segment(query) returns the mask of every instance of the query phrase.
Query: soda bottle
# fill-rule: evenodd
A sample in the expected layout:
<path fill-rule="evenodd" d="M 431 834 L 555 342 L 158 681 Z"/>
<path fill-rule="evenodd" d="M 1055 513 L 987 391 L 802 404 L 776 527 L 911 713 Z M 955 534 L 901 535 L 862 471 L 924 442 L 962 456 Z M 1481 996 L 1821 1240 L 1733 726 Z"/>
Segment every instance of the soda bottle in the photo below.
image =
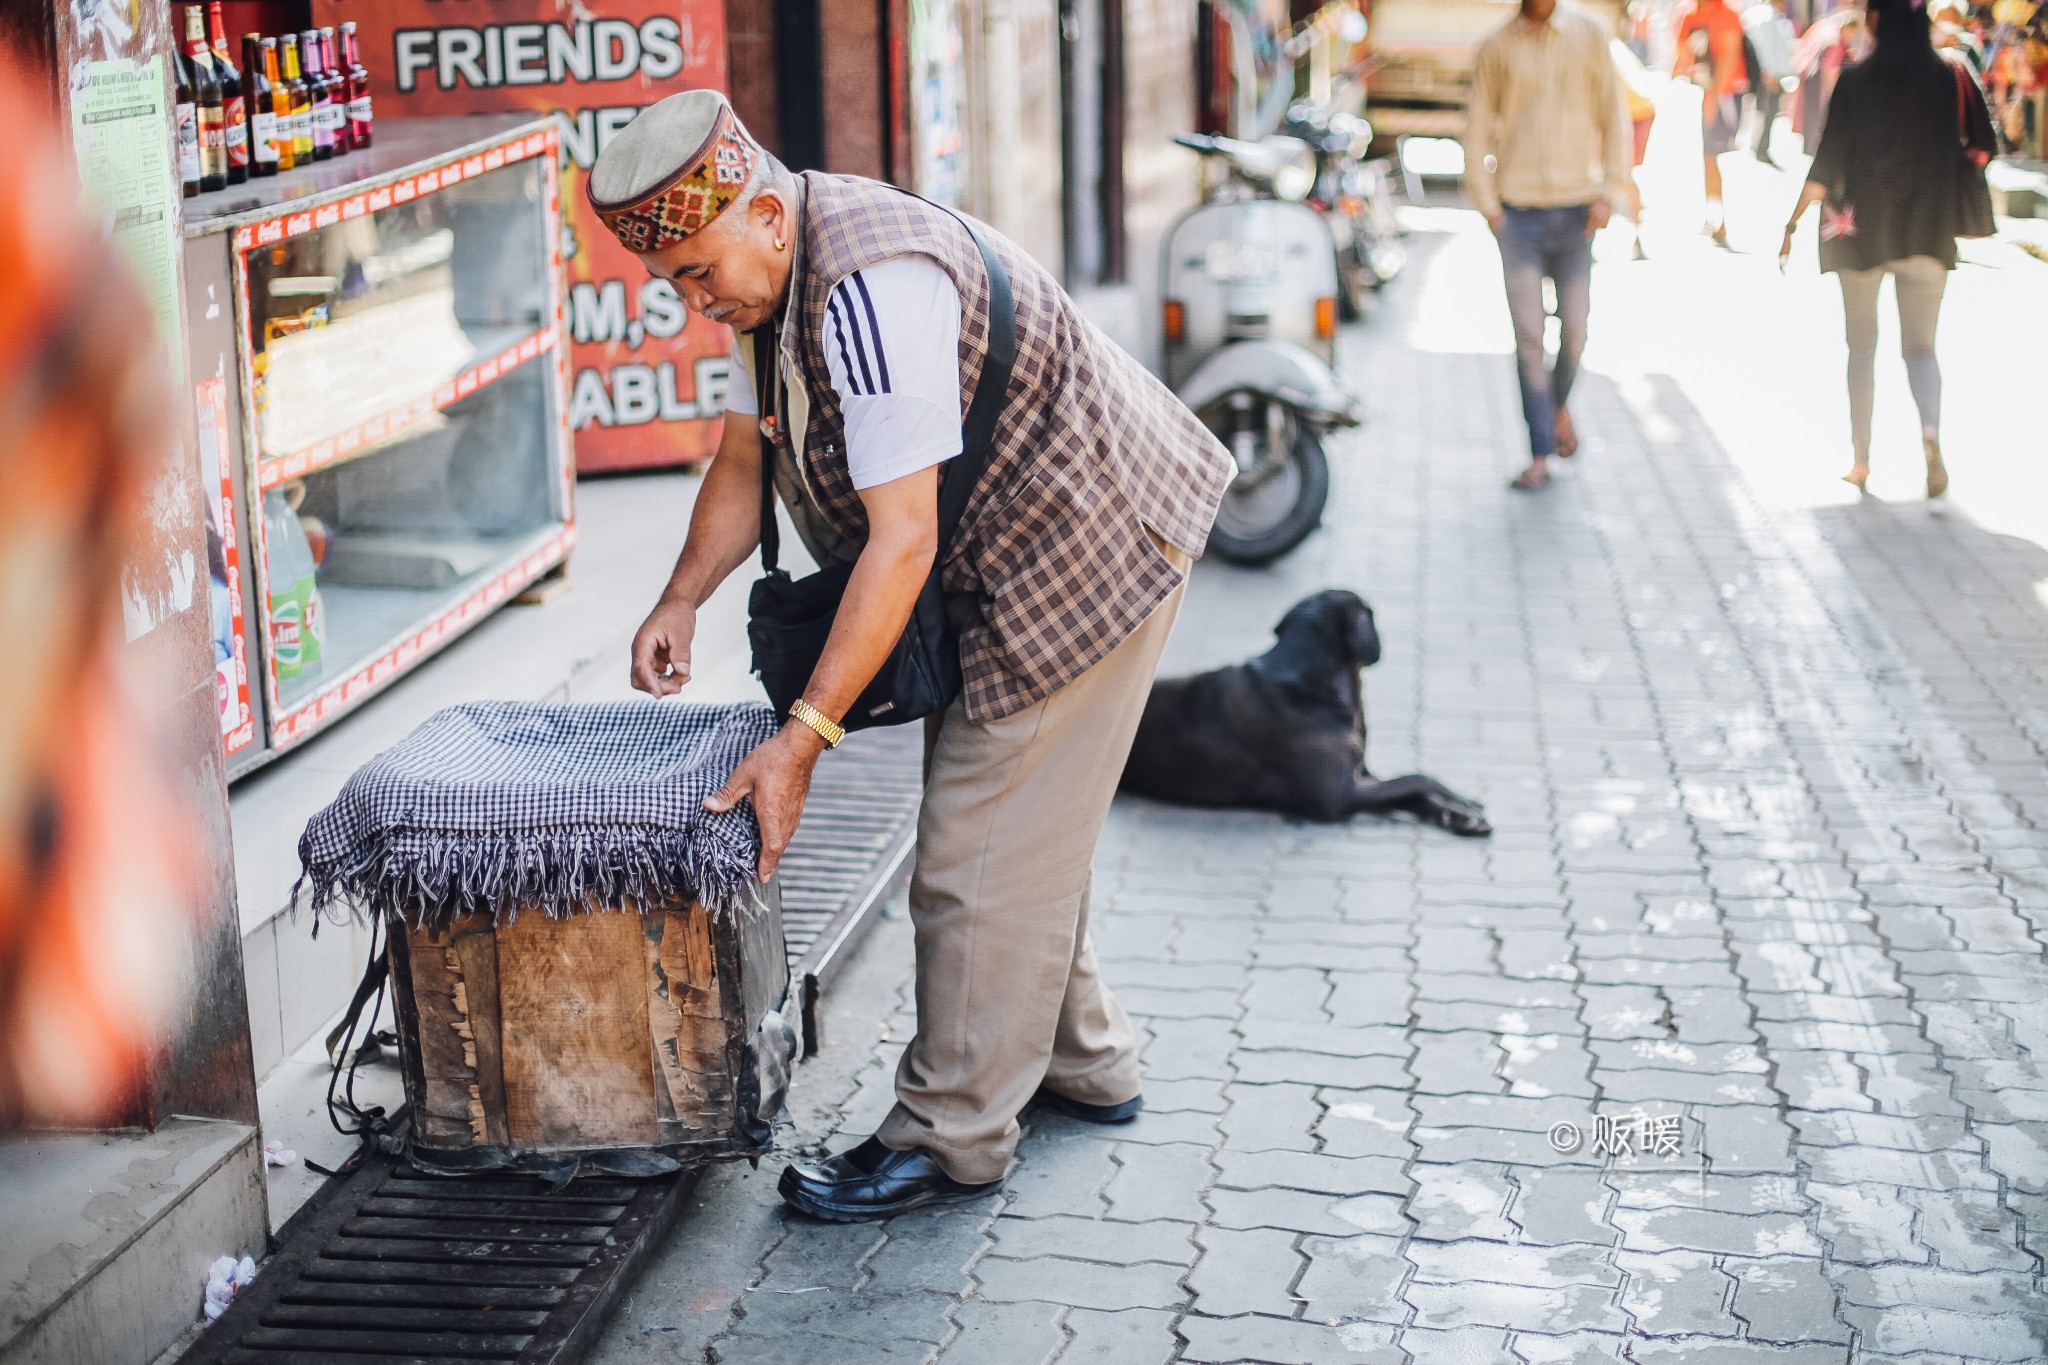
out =
<path fill-rule="evenodd" d="M 366 149 L 372 145 L 373 127 L 372 100 L 369 85 L 369 73 L 361 61 L 356 24 L 351 20 L 340 25 L 344 46 L 344 60 L 346 64 L 347 120 L 350 147 L 354 150 Z"/>
<path fill-rule="evenodd" d="M 198 188 L 201 193 L 224 189 L 227 183 L 227 152 L 225 140 L 225 114 L 220 80 L 213 64 L 202 12 L 196 4 L 186 8 L 186 53 L 193 76 L 201 170 Z"/>
<path fill-rule="evenodd" d="M 224 140 L 227 156 L 227 183 L 234 184 L 246 182 L 250 174 L 251 149 L 243 75 L 229 58 L 221 10 L 220 0 L 209 0 L 207 8 L 211 54 L 221 83 L 224 115 Z"/>
<path fill-rule="evenodd" d="M 274 87 L 265 67 L 260 35 L 252 32 L 242 36 L 245 95 L 249 112 L 250 157 L 249 174 L 256 177 L 275 176 L 281 168 L 277 144 L 277 122 L 274 105 Z"/>

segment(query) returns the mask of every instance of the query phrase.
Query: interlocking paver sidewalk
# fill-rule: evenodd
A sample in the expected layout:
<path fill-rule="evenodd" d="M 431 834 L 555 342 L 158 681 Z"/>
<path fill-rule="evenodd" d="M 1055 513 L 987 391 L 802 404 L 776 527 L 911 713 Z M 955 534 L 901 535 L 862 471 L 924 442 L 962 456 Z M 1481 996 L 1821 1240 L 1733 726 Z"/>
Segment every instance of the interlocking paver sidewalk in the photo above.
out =
<path fill-rule="evenodd" d="M 1329 827 L 1120 802 L 1101 848 L 1095 884 L 1103 969 L 1145 1030 L 1149 1110 L 1128 1129 L 1033 1116 L 1007 1190 L 976 1205 L 848 1230 L 782 1215 L 769 1173 L 717 1172 L 696 1215 L 618 1315 L 601 1361 L 1276 1362 L 2012 1362 L 2048 1359 L 2048 960 L 2048 616 L 2024 586 L 2048 555 L 1896 508 L 1796 514 L 1763 508 L 1675 382 L 1585 377 L 1575 406 L 1590 450 L 1540 498 L 1505 493 L 1519 438 L 1505 358 L 1418 343 L 1421 307 L 1457 307 L 1470 243 L 1419 234 L 1415 268 L 1348 350 L 1374 417 L 1360 438 L 1335 443 L 1336 497 L 1323 534 L 1267 572 L 1202 567 L 1172 657 L 1193 665 L 1255 653 L 1289 601 L 1327 584 L 1358 587 L 1376 606 L 1388 657 L 1369 677 L 1372 765 L 1383 774 L 1419 769 L 1486 800 L 1499 832 L 1484 844 L 1376 819 Z M 795 1144 L 844 1146 L 879 1119 L 911 1017 L 906 926 L 884 924 L 835 998 L 830 1048 L 799 1080 Z"/>

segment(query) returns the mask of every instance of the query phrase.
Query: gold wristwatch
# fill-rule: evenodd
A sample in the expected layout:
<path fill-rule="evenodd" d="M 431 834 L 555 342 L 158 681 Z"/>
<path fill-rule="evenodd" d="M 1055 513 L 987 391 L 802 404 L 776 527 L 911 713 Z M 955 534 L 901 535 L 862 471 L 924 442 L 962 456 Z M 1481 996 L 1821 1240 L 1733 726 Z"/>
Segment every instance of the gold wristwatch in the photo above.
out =
<path fill-rule="evenodd" d="M 831 749 L 837 749 L 844 738 L 847 731 L 801 697 L 791 703 L 788 712 L 789 717 L 805 725 L 819 735 Z"/>

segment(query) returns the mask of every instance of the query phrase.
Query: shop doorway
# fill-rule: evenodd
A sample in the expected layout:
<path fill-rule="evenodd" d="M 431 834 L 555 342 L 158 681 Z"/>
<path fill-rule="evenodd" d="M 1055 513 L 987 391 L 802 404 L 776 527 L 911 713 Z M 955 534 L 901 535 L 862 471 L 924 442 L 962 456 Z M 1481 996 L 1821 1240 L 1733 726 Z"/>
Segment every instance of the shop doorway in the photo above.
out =
<path fill-rule="evenodd" d="M 1125 194 L 1122 151 L 1125 139 L 1123 0 L 1061 0 L 1060 13 L 1063 239 L 1066 283 L 1070 289 L 1118 283 L 1126 279 Z"/>
<path fill-rule="evenodd" d="M 773 17 L 776 114 L 780 158 L 794 173 L 826 167 L 825 124 L 825 77 L 819 0 L 773 0 Z"/>

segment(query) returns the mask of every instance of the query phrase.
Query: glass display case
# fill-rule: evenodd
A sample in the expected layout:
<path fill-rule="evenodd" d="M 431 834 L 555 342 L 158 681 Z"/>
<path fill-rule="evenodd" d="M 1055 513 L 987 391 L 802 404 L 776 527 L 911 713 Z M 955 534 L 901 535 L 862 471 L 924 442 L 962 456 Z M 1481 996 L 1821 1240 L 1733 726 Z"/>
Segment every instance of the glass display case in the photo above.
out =
<path fill-rule="evenodd" d="M 249 185 L 255 202 L 206 207 L 188 229 L 189 289 L 207 289 L 191 316 L 214 322 L 222 284 L 233 304 L 232 345 L 236 533 L 253 573 L 243 587 L 257 648 L 266 753 L 286 749 L 383 686 L 567 556 L 572 536 L 555 131 L 553 122 L 504 115 L 498 118 L 387 120 L 372 151 Z"/>

